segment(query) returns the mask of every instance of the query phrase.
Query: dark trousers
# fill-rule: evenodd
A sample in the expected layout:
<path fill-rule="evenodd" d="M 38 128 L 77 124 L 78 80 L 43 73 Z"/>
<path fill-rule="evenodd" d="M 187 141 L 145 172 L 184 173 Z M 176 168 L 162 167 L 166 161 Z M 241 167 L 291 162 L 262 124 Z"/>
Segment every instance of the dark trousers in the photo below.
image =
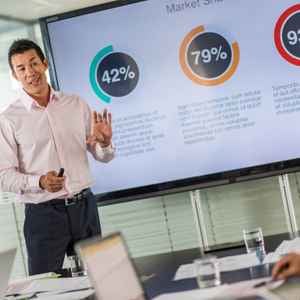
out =
<path fill-rule="evenodd" d="M 73 245 L 78 241 L 101 233 L 99 218 L 95 198 L 92 192 L 88 192 L 83 199 L 69 206 L 65 206 L 64 201 L 58 204 L 51 203 L 51 200 L 45 203 L 37 204 L 25 204 L 25 211 L 24 233 L 28 256 L 28 263 L 29 275 L 57 271 L 61 269 L 64 261 L 65 254 L 72 255 L 74 252 Z"/>

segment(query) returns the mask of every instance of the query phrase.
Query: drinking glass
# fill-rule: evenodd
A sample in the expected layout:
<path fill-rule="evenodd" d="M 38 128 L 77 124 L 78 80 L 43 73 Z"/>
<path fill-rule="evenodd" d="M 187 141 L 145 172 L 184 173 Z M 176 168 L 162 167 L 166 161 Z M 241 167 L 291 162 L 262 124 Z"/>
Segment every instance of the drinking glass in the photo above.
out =
<path fill-rule="evenodd" d="M 260 263 L 262 263 L 264 258 L 266 254 L 265 252 L 264 241 L 262 230 L 259 226 L 258 228 L 250 229 L 244 229 L 243 232 L 243 236 L 247 252 L 248 253 L 256 253 L 256 255 Z"/>
<path fill-rule="evenodd" d="M 205 255 L 200 258 L 195 260 L 194 261 L 194 265 L 197 281 L 199 288 L 204 288 L 217 286 L 221 284 L 220 275 L 219 264 L 216 256 L 209 255 Z"/>
<path fill-rule="evenodd" d="M 70 255 L 72 256 L 68 256 L 69 264 L 72 277 L 76 277 L 86 275 L 86 270 L 85 272 L 84 266 L 81 261 L 77 255 Z"/>

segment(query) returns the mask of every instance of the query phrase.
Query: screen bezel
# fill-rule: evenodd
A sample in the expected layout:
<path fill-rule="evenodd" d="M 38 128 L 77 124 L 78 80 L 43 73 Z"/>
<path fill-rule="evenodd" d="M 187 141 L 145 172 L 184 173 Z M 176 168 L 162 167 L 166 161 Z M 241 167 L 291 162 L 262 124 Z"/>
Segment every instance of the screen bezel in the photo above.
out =
<path fill-rule="evenodd" d="M 290 159 L 291 160 L 278 161 L 270 163 L 232 170 L 194 177 L 144 186 L 98 194 L 96 196 L 98 203 L 103 206 L 115 203 L 124 202 L 158 196 L 173 193 L 184 192 L 193 190 L 238 182 L 262 178 L 294 172 L 300 171 L 300 158 Z M 51 85 L 57 90 L 59 90 L 59 84 L 55 66 L 48 28 L 48 24 L 66 19 L 110 9 L 123 6 L 152 0 L 118 0 L 115 1 L 76 10 L 69 12 L 42 18 L 39 20 L 46 54 L 49 64 L 49 70 Z"/>

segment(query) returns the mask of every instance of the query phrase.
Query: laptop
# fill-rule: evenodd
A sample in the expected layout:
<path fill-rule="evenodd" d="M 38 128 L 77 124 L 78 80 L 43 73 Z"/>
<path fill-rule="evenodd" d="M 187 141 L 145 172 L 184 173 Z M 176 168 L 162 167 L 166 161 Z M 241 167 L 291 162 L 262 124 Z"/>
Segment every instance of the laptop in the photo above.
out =
<path fill-rule="evenodd" d="M 100 300 L 146 300 L 146 295 L 129 254 L 124 238 L 120 233 L 115 233 L 102 238 L 99 236 L 94 237 L 80 242 L 75 245 L 75 251 L 81 259 L 84 265 L 86 265 L 88 271 L 88 275 L 94 287 L 97 299 Z"/>
<path fill-rule="evenodd" d="M 2 252 L 0 252 L 0 299 L 4 299 L 8 285 L 9 280 L 11 273 L 15 257 L 17 249 L 13 248 Z"/>

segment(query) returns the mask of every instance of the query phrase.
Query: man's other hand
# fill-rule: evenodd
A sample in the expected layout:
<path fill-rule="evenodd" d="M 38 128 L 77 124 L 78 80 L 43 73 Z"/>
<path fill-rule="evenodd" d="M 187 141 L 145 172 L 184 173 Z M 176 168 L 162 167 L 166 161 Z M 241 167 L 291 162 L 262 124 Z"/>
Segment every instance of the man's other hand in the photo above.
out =
<path fill-rule="evenodd" d="M 300 254 L 294 253 L 290 253 L 282 258 L 277 262 L 273 268 L 272 272 L 272 276 L 274 280 L 279 279 L 279 280 L 283 279 L 287 279 L 288 277 L 299 276 L 300 276 Z"/>
<path fill-rule="evenodd" d="M 47 175 L 42 175 L 40 178 L 39 184 L 42 189 L 47 190 L 47 191 L 52 193 L 60 191 L 64 186 L 65 181 L 65 177 L 58 177 L 58 175 L 56 171 L 51 171 L 46 174 Z"/>

